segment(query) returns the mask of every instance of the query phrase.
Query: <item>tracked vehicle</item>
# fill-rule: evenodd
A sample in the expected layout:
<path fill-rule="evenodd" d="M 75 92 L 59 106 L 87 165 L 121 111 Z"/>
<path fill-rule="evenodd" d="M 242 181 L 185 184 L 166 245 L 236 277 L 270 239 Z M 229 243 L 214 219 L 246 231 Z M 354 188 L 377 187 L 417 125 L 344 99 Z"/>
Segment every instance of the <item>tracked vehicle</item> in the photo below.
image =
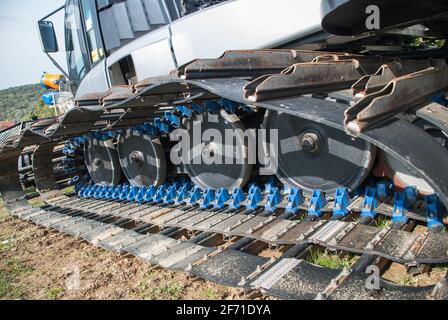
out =
<path fill-rule="evenodd" d="M 378 277 L 393 263 L 405 266 L 408 273 L 418 274 L 448 261 L 448 234 L 444 229 L 448 198 L 446 89 L 448 85 L 447 46 L 416 43 L 416 39 L 445 39 L 448 5 L 443 1 L 320 1 L 186 1 L 129 0 L 125 1 L 68 1 L 65 7 L 66 47 L 69 71 L 65 74 L 75 96 L 75 106 L 62 116 L 2 132 L 0 192 L 12 215 L 69 234 L 109 250 L 134 255 L 152 264 L 244 290 L 289 299 L 445 299 L 447 295 L 447 277 L 427 287 L 400 286 L 382 278 L 372 287 L 367 270 L 378 270 Z M 32 169 L 32 180 L 46 205 L 34 209 L 26 200 L 22 170 L 17 161 L 24 151 Z M 337 256 L 351 256 L 350 264 L 341 269 L 322 268 L 306 259 L 313 250 L 330 252 Z M 50 54 L 59 50 L 49 15 L 39 22 L 44 51 Z M 61 192 L 66 183 L 73 185 L 73 192 Z M 386 219 L 391 222 L 385 227 L 378 222 Z"/>

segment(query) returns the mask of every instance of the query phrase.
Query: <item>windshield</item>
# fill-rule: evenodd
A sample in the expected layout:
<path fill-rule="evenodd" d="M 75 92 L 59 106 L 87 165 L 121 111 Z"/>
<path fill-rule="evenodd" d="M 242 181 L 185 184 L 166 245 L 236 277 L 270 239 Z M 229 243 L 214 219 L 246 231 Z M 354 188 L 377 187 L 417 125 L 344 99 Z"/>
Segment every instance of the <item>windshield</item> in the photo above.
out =
<path fill-rule="evenodd" d="M 67 58 L 70 79 L 74 85 L 78 85 L 87 72 L 89 68 L 85 45 L 82 36 L 82 25 L 80 11 L 78 1 L 72 0 L 68 2 L 66 9 L 65 24 L 65 30 Z"/>

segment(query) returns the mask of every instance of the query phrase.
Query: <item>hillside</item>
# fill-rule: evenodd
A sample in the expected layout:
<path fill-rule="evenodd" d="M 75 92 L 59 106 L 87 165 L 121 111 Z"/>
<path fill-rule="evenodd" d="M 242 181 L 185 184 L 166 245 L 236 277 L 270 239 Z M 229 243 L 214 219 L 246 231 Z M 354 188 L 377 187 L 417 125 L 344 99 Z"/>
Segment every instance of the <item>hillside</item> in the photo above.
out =
<path fill-rule="evenodd" d="M 31 84 L 29 85 L 19 86 L 6 89 L 0 91 L 0 121 L 7 120 L 13 120 L 17 121 L 26 120 L 30 120 L 34 115 L 40 118 L 48 117 L 53 115 L 52 110 L 45 106 L 42 102 L 40 98 L 44 91 L 39 84 Z"/>

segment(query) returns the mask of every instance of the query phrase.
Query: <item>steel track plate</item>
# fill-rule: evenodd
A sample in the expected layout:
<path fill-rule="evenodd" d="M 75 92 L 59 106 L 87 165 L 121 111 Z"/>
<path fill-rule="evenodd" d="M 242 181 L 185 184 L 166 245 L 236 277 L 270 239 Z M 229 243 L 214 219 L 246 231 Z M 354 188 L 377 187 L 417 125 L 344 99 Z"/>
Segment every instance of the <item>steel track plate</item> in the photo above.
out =
<path fill-rule="evenodd" d="M 254 228 L 267 221 L 271 221 L 269 217 L 259 216 L 247 216 L 251 218 L 240 225 L 226 233 L 228 235 L 242 235 L 246 234 L 247 235 L 251 235 L 251 232 Z"/>
<path fill-rule="evenodd" d="M 181 210 L 169 209 L 171 211 L 168 211 L 164 214 L 156 218 L 150 220 L 151 222 L 151 224 L 160 225 L 166 225 L 172 220 L 177 218 L 181 218 L 183 216 L 187 213 Z"/>
<path fill-rule="evenodd" d="M 195 267 L 191 270 L 191 274 L 210 281 L 223 285 L 233 287 L 240 287 L 239 283 L 244 278 L 246 278 L 257 270 L 257 267 L 261 266 L 270 260 L 268 258 L 251 255 L 240 251 L 232 250 L 226 250 L 210 258 L 203 263 Z"/>
<path fill-rule="evenodd" d="M 420 287 L 402 286 L 396 285 L 382 279 L 380 282 L 380 290 L 367 289 L 366 284 L 370 283 L 368 278 L 369 274 L 357 272 L 353 272 L 342 284 L 338 286 L 336 290 L 328 297 L 333 300 L 354 300 L 352 299 L 361 300 L 419 300 L 426 299 L 427 297 L 432 291 L 434 287 Z"/>
<path fill-rule="evenodd" d="M 428 237 L 421 248 L 416 256 L 417 259 L 423 261 L 428 260 L 432 257 L 441 255 L 441 253 L 445 253 L 445 256 L 448 257 L 448 233 L 444 232 L 445 233 L 430 233 Z"/>
<path fill-rule="evenodd" d="M 39 224 L 40 221 L 45 221 L 46 219 L 50 219 L 55 217 L 57 214 L 53 213 L 55 212 L 48 211 L 47 212 L 41 213 L 40 214 L 31 216 L 28 220 L 34 223 Z"/>
<path fill-rule="evenodd" d="M 350 248 L 354 251 L 362 252 L 367 246 L 375 237 L 379 233 L 379 229 L 372 226 L 360 225 L 356 225 L 354 229 L 345 236 L 337 245 L 343 248 Z"/>
<path fill-rule="evenodd" d="M 407 251 L 408 252 L 411 247 L 418 238 L 419 234 L 399 230 L 391 229 L 381 241 L 375 246 L 374 250 L 381 253 L 381 256 L 386 257 L 394 257 L 397 259 L 402 259 Z"/>
<path fill-rule="evenodd" d="M 197 210 L 189 211 L 188 212 L 184 210 L 176 210 L 179 214 L 183 213 L 183 214 L 173 219 L 166 224 L 167 227 L 179 227 L 183 228 L 184 223 L 185 225 L 184 221 L 189 219 L 195 216 L 200 213 Z"/>
<path fill-rule="evenodd" d="M 107 239 L 125 231 L 124 229 L 110 225 L 105 225 L 103 226 L 95 229 L 85 233 L 81 234 L 79 237 L 96 245 L 101 241 L 107 240 Z"/>
<path fill-rule="evenodd" d="M 210 231 L 215 232 L 226 234 L 228 232 L 233 228 L 238 225 L 238 222 L 243 220 L 247 218 L 247 216 L 245 215 L 237 214 L 233 214 L 233 215 L 223 221 L 222 222 L 215 225 L 210 228 Z"/>
<path fill-rule="evenodd" d="M 214 229 L 213 227 L 225 221 L 232 216 L 231 214 L 223 213 L 216 213 L 207 219 L 195 225 L 195 229 L 196 228 L 203 231 L 209 231 L 213 233 Z"/>
<path fill-rule="evenodd" d="M 48 219 L 42 220 L 38 222 L 37 223 L 42 226 L 47 228 L 51 228 L 52 225 L 62 221 L 70 219 L 71 217 L 69 216 L 58 214 Z"/>
<path fill-rule="evenodd" d="M 101 247 L 108 250 L 115 252 L 121 252 L 123 248 L 128 246 L 149 236 L 143 235 L 136 232 L 129 230 L 120 233 L 114 236 L 108 238 L 97 243 L 97 246 Z"/>
<path fill-rule="evenodd" d="M 139 220 L 146 223 L 150 223 L 152 224 L 155 219 L 164 215 L 173 210 L 170 208 L 164 208 L 156 207 L 155 210 L 154 210 L 139 218 Z"/>
<path fill-rule="evenodd" d="M 258 239 L 272 243 L 275 243 L 281 236 L 281 235 L 285 234 L 290 230 L 297 225 L 297 222 L 288 220 L 280 219 L 276 219 L 253 233 L 253 236 Z"/>
<path fill-rule="evenodd" d="M 279 242 L 286 244 L 295 244 L 299 241 L 303 241 L 306 235 L 311 235 L 314 230 L 314 229 L 319 227 L 322 223 L 321 221 L 302 221 L 292 228 L 286 233 L 279 238 L 278 241 Z"/>
<path fill-rule="evenodd" d="M 196 211 L 196 214 L 189 215 L 189 217 L 178 222 L 177 225 L 181 227 L 186 229 L 190 229 L 194 227 L 197 224 L 203 221 L 207 218 L 213 215 L 213 214 L 207 211 L 198 211 L 200 210 Z"/>
<path fill-rule="evenodd" d="M 152 264 L 153 258 L 159 255 L 180 243 L 176 239 L 170 238 L 166 236 L 160 235 L 154 234 L 156 235 L 151 235 L 122 249 L 124 253 L 125 252 L 129 253 L 142 259 Z"/>
<path fill-rule="evenodd" d="M 20 216 L 20 219 L 24 220 L 29 221 L 33 218 L 47 213 L 47 211 L 45 210 L 34 210 L 32 211 L 27 213 Z"/>
<path fill-rule="evenodd" d="M 74 236 L 77 237 L 82 234 L 96 229 L 99 228 L 105 224 L 103 224 L 98 222 L 86 220 L 78 223 L 72 224 L 65 227 L 63 232 Z"/>
<path fill-rule="evenodd" d="M 310 300 L 315 298 L 317 294 L 323 291 L 340 272 L 340 270 L 332 269 L 327 269 L 307 263 L 308 262 L 301 261 L 279 279 L 274 272 L 271 276 L 276 278 L 270 283 L 269 279 L 265 282 L 269 285 L 264 284 L 265 289 L 262 282 L 260 290 L 265 293 L 282 299 L 301 300 Z M 282 263 L 281 259 L 278 263 Z M 266 271 L 269 272 L 270 268 Z"/>
<path fill-rule="evenodd" d="M 152 261 L 153 264 L 156 264 L 164 268 L 175 271 L 185 271 L 190 265 L 203 258 L 207 254 L 211 253 L 214 249 L 205 247 L 195 244 L 188 242 L 183 242 L 155 257 Z"/>

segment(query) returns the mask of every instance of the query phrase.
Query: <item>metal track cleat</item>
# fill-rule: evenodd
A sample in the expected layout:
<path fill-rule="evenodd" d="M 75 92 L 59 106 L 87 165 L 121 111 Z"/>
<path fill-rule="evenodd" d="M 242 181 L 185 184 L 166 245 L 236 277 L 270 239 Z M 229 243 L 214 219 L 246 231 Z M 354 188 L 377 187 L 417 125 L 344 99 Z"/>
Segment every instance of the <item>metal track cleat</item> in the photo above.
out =
<path fill-rule="evenodd" d="M 336 190 L 334 197 L 334 201 L 333 216 L 334 219 L 339 219 L 346 216 L 348 214 L 348 210 L 347 208 L 350 203 L 351 203 L 351 199 L 347 188 L 341 188 Z"/>
<path fill-rule="evenodd" d="M 233 192 L 232 193 L 229 205 L 230 209 L 231 209 L 235 210 L 240 208 L 241 204 L 245 199 L 245 194 L 242 188 L 234 188 Z"/>
<path fill-rule="evenodd" d="M 411 209 L 411 207 L 415 204 L 416 200 L 416 191 L 415 187 L 408 187 L 402 192 L 396 192 L 394 196 L 394 202 L 393 215 L 392 220 L 394 228 L 400 229 L 403 226 L 408 222 L 407 211 Z"/>
<path fill-rule="evenodd" d="M 147 203 L 150 202 L 152 202 L 156 193 L 156 188 L 155 186 L 152 186 L 148 187 L 144 196 L 143 201 Z"/>
<path fill-rule="evenodd" d="M 153 199 L 153 202 L 159 203 L 163 202 L 164 197 L 165 198 L 167 191 L 167 189 L 165 185 L 162 185 L 158 187 L 155 195 Z"/>
<path fill-rule="evenodd" d="M 173 127 L 177 129 L 178 128 L 180 128 L 181 124 L 181 118 L 170 111 L 166 111 L 164 114 L 164 120 Z"/>
<path fill-rule="evenodd" d="M 254 211 L 258 206 L 259 202 L 261 202 L 262 198 L 262 192 L 260 188 L 254 185 L 250 188 L 249 193 L 248 200 L 246 205 L 246 209 L 252 211 Z"/>
<path fill-rule="evenodd" d="M 202 193 L 200 187 L 196 186 L 190 191 L 190 193 L 188 199 L 186 200 L 186 204 L 191 206 L 195 206 L 202 196 Z"/>
<path fill-rule="evenodd" d="M 295 214 L 300 210 L 300 206 L 303 202 L 304 200 L 303 195 L 301 190 L 297 188 L 289 188 L 289 194 L 287 204 L 285 208 L 286 209 L 286 213 Z"/>
<path fill-rule="evenodd" d="M 215 199 L 215 191 L 212 189 L 208 188 L 204 193 L 201 204 L 200 203 L 200 208 L 204 209 L 208 209 L 212 204 Z"/>
<path fill-rule="evenodd" d="M 280 189 L 278 188 L 275 188 L 271 189 L 269 194 L 268 194 L 265 206 L 265 211 L 271 213 L 271 214 L 275 212 L 277 210 L 278 206 L 282 199 L 282 197 L 280 193 Z"/>
<path fill-rule="evenodd" d="M 429 229 L 433 232 L 441 232 L 444 227 L 443 219 L 444 213 L 440 202 L 437 195 L 434 194 L 425 196 L 425 203 L 427 218 L 427 225 Z"/>
<path fill-rule="evenodd" d="M 219 104 L 215 101 L 214 101 L 209 100 L 204 102 L 206 108 L 208 112 L 208 113 L 213 114 L 218 114 L 220 109 L 221 108 Z"/>
<path fill-rule="evenodd" d="M 163 200 L 163 203 L 169 205 L 173 204 L 174 203 L 178 192 L 176 187 L 177 186 L 173 185 L 169 187 Z"/>
<path fill-rule="evenodd" d="M 321 210 L 327 203 L 327 201 L 324 193 L 321 189 L 318 189 L 314 190 L 310 199 L 310 203 L 309 207 L 307 211 L 308 217 L 307 215 L 307 220 L 314 220 L 317 218 L 322 216 L 322 214 Z"/>
<path fill-rule="evenodd" d="M 376 188 L 368 187 L 366 187 L 364 199 L 361 212 L 361 224 L 368 224 L 369 221 L 373 220 L 376 216 L 377 214 L 375 210 L 377 206 L 376 193 L 377 192 Z"/>
<path fill-rule="evenodd" d="M 214 208 L 217 209 L 222 209 L 224 208 L 226 203 L 230 198 L 230 196 L 226 188 L 220 188 L 216 193 L 216 201 L 214 205 Z"/>
<path fill-rule="evenodd" d="M 176 111 L 180 114 L 182 118 L 191 119 L 192 115 L 192 110 L 188 107 L 184 105 L 180 105 L 176 106 Z"/>
<path fill-rule="evenodd" d="M 184 202 L 187 198 L 189 194 L 190 189 L 188 184 L 184 184 L 179 190 L 176 197 L 174 202 L 177 204 L 180 204 Z"/>

